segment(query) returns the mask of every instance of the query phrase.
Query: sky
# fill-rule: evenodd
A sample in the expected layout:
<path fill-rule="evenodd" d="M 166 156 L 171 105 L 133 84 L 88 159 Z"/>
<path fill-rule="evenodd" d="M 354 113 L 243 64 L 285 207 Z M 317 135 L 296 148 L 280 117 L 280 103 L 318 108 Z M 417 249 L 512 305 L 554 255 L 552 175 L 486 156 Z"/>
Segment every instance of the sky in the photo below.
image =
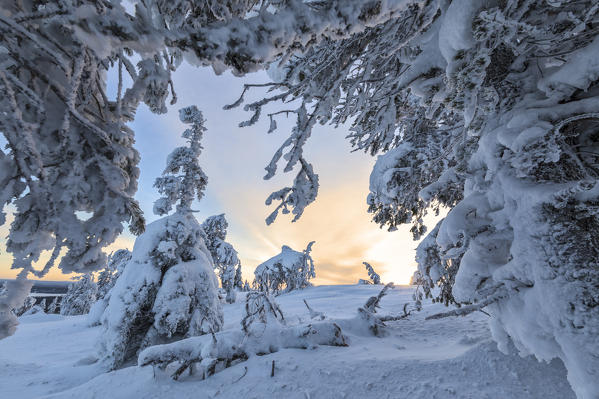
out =
<path fill-rule="evenodd" d="M 163 115 L 152 114 L 145 106 L 141 106 L 131 126 L 136 133 L 136 147 L 141 154 L 139 187 L 136 196 L 148 222 L 158 219 L 152 212 L 153 203 L 159 196 L 153 185 L 154 180 L 163 171 L 168 153 L 184 142 L 180 135 L 187 127 L 178 120 L 178 108 L 195 104 L 202 110 L 207 121 L 200 163 L 209 180 L 204 198 L 193 206 L 200 221 L 211 215 L 225 213 L 229 226 L 227 239 L 239 253 L 244 279 L 251 281 L 257 265 L 280 252 L 282 244 L 302 251 L 310 241 L 316 241 L 312 253 L 316 268 L 315 284 L 350 284 L 367 277 L 362 261 L 370 262 L 385 282 L 393 281 L 397 284 L 407 284 L 415 269 L 414 255 L 417 242 L 413 241 L 407 224 L 393 233 L 378 227 L 367 212 L 366 199 L 370 174 L 376 158 L 360 152 L 352 152 L 346 138 L 348 127 L 317 126 L 305 148 L 305 157 L 319 175 L 320 188 L 317 200 L 307 207 L 300 220 L 292 224 L 290 215 L 281 215 L 268 227 L 264 220 L 276 206 L 267 207 L 264 202 L 271 192 L 290 185 L 297 172 L 283 173 L 281 164 L 279 174 L 270 180 L 263 180 L 266 166 L 274 153 L 288 135 L 295 121 L 294 117 L 278 119 L 278 130 L 268 135 L 268 117 L 252 126 L 241 128 L 237 125 L 251 116 L 243 107 L 225 111 L 222 106 L 236 101 L 245 83 L 262 83 L 270 81 L 265 72 L 257 73 L 240 78 L 227 73 L 217 76 L 210 68 L 196 68 L 184 64 L 175 73 L 173 79 L 179 101 Z M 0 278 L 13 278 L 17 272 L 10 269 L 12 258 L 4 249 L 10 221 L 10 216 L 7 223 L 0 227 Z M 125 232 L 107 251 L 123 248 L 132 249 L 135 237 Z M 45 280 L 65 280 L 74 276 L 63 274 L 55 267 L 46 275 Z M 265 92 L 259 89 L 246 95 L 246 100 L 263 98 Z M 432 216 L 428 221 L 430 226 L 435 221 Z"/>

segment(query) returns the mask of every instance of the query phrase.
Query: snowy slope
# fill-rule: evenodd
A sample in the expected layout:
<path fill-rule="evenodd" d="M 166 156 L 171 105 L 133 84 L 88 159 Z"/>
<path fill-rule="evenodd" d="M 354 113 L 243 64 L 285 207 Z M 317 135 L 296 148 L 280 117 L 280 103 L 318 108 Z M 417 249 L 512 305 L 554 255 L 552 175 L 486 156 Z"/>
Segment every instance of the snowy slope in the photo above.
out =
<path fill-rule="evenodd" d="M 541 363 L 534 359 L 502 354 L 491 341 L 485 314 L 480 313 L 465 317 L 425 321 L 424 316 L 446 309 L 440 305 L 425 304 L 424 310 L 405 320 L 390 323 L 389 334 L 383 338 L 376 338 L 356 328 L 350 321 L 369 296 L 377 294 L 381 286 L 360 285 L 356 286 L 319 286 L 276 297 L 289 323 L 310 320 L 303 302 L 304 297 L 315 310 L 324 311 L 328 318 L 336 319 L 350 338 L 350 347 L 322 347 L 312 350 L 289 349 L 265 356 L 257 356 L 223 371 L 203 381 L 194 376 L 175 382 L 156 369 L 132 367 L 109 373 L 102 372 L 94 359 L 94 344 L 101 329 L 88 327 L 84 316 L 34 315 L 22 318 L 16 335 L 0 341 L 0 398 L 214 398 L 474 398 L 553 398 L 566 399 L 575 397 L 566 379 L 566 371 L 561 362 Z M 412 288 L 395 288 L 383 299 L 381 313 L 399 313 L 404 303 L 411 300 Z M 225 329 L 238 328 L 243 309 L 243 298 L 241 294 L 237 303 L 224 306 Z M 270 377 L 272 360 L 275 360 L 275 377 Z"/>

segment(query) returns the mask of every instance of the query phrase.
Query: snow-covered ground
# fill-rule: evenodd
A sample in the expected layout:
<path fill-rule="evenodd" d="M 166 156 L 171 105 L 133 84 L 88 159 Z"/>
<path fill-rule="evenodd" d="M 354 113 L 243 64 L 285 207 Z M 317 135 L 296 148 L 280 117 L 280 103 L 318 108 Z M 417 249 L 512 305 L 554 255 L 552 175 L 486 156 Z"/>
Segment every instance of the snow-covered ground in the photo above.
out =
<path fill-rule="evenodd" d="M 130 367 L 106 374 L 95 361 L 95 344 L 101 329 L 88 327 L 85 316 L 66 316 L 38 314 L 23 317 L 15 335 L 0 341 L 0 398 L 208 398 L 471 398 L 475 399 L 490 398 L 512 399 L 527 398 L 575 398 L 566 378 L 566 370 L 561 362 L 541 363 L 531 357 L 521 358 L 517 354 L 505 355 L 499 352 L 490 337 L 485 314 L 478 313 L 466 317 L 424 321 L 425 316 L 447 309 L 441 305 L 425 304 L 423 311 L 415 313 L 407 319 L 389 323 L 388 336 L 378 338 L 350 327 L 358 307 L 363 305 L 369 296 L 376 295 L 382 286 L 354 285 L 350 286 L 319 286 L 283 295 L 276 298 L 290 324 L 309 321 L 308 311 L 301 300 L 306 299 L 311 307 L 349 327 L 343 331 L 350 339 L 349 347 L 322 347 L 307 350 L 287 349 L 269 355 L 253 357 L 202 381 L 198 377 L 185 375 L 180 381 L 174 381 L 166 374 L 148 367 Z M 381 314 L 400 313 L 404 303 L 411 301 L 412 288 L 394 288 L 382 301 Z M 244 297 L 240 293 L 237 303 L 224 306 L 225 329 L 238 328 L 243 312 Z M 272 360 L 275 360 L 275 376 L 271 377 Z"/>

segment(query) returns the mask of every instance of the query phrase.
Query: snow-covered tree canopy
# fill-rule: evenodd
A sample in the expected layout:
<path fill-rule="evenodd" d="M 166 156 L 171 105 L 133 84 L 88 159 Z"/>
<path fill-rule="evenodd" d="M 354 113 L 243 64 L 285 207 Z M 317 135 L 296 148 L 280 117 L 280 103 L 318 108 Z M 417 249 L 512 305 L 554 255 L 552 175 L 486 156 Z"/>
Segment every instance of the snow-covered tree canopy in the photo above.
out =
<path fill-rule="evenodd" d="M 240 262 L 237 252 L 230 243 L 225 241 L 227 233 L 228 223 L 225 218 L 224 214 L 209 216 L 202 224 L 202 228 L 206 235 L 206 245 L 211 254 L 215 267 L 218 271 L 222 287 L 227 291 L 227 302 L 231 303 L 235 301 L 235 294 L 234 289 L 238 287 L 241 283 L 241 275 Z"/>
<path fill-rule="evenodd" d="M 272 292 L 276 293 L 282 290 L 288 291 L 305 288 L 312 284 L 308 281 L 315 276 L 314 262 L 310 254 L 314 241 L 310 242 L 305 250 L 301 252 L 296 251 L 285 245 L 282 248 L 281 253 L 273 257 L 257 266 L 254 272 L 255 276 L 254 285 L 261 291 Z"/>

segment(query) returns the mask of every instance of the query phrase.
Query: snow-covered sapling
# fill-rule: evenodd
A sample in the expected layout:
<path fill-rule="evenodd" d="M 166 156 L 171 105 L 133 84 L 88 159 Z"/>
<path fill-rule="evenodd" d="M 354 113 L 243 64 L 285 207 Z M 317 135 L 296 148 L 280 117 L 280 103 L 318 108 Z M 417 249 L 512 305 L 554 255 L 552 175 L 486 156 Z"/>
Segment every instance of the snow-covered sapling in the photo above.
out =
<path fill-rule="evenodd" d="M 97 296 L 97 300 L 92 306 L 89 312 L 87 320 L 90 326 L 95 326 L 101 324 L 102 316 L 109 302 L 110 296 L 110 291 L 123 271 L 126 265 L 131 258 L 131 252 L 126 249 L 120 249 L 110 255 L 108 261 L 106 268 L 99 273 L 97 280 L 98 291 Z"/>
<path fill-rule="evenodd" d="M 48 306 L 47 311 L 48 314 L 55 314 L 59 313 L 59 309 L 60 305 L 59 302 L 60 298 L 59 296 L 55 296 L 54 298 Z"/>

